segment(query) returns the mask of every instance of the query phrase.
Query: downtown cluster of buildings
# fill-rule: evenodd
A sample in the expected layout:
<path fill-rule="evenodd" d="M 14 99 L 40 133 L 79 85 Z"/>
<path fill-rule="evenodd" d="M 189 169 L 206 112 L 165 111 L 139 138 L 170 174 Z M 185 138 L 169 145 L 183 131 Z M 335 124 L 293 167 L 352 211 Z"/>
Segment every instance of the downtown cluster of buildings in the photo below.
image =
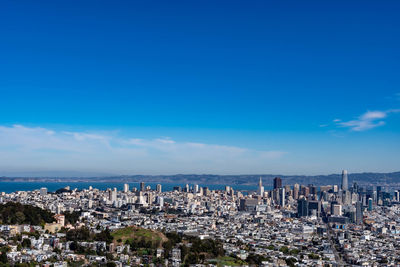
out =
<path fill-rule="evenodd" d="M 272 190 L 265 190 L 261 178 L 257 190 L 253 192 L 236 191 L 230 186 L 226 186 L 224 190 L 214 190 L 196 185 L 176 186 L 173 191 L 163 191 L 161 184 L 153 188 L 141 183 L 139 188 L 130 189 L 127 183 L 120 192 L 115 188 L 102 191 L 91 187 L 81 190 L 67 188 L 58 193 L 48 193 L 46 189 L 8 193 L 1 193 L 0 203 L 15 202 L 37 206 L 51 211 L 56 214 L 56 221 L 43 227 L 24 225 L 0 225 L 1 241 L 2 246 L 10 245 L 11 250 L 7 255 L 11 262 L 37 261 L 45 262 L 54 257 L 61 266 L 67 261 L 82 260 L 87 264 L 110 261 L 105 256 L 81 255 L 72 250 L 69 243 L 64 241 L 65 233 L 60 233 L 60 229 L 74 229 L 84 226 L 97 233 L 103 229 L 115 230 L 128 226 L 132 226 L 190 236 L 195 236 L 201 239 L 217 239 L 222 241 L 226 256 L 231 256 L 243 261 L 255 255 L 262 258 L 261 266 L 400 266 L 400 206 L 399 191 L 389 193 L 379 186 L 375 188 L 354 184 L 349 187 L 347 172 L 343 171 L 341 185 L 316 186 L 312 185 L 285 185 L 279 177 L 274 178 Z M 164 258 L 161 246 L 154 255 L 141 256 L 130 253 L 126 246 L 94 241 L 90 243 L 84 242 L 80 245 L 106 250 L 114 255 L 113 262 L 118 266 L 153 264 L 148 257 L 161 258 L 159 265 L 170 266 L 178 266 L 184 262 L 178 246 L 173 248 L 175 252 Z M 39 237 L 23 235 L 22 239 L 29 237 L 31 246 L 22 250 L 8 242 L 13 236 L 27 232 L 35 230 L 41 233 Z M 67 212 L 79 212 L 79 220 L 73 224 L 67 224 L 63 214 Z M 214 265 L 212 261 L 202 265 Z"/>

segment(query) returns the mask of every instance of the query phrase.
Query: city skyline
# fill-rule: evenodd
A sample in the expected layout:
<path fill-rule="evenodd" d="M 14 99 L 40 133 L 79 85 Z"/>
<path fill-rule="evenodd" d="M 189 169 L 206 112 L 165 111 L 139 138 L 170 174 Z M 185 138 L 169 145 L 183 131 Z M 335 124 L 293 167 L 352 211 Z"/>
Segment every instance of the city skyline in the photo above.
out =
<path fill-rule="evenodd" d="M 400 144 L 400 93 L 398 49 L 400 45 L 398 12 L 400 4 L 396 2 L 359 4 L 310 1 L 306 3 L 291 1 L 287 3 L 261 2 L 244 3 L 237 1 L 211 3 L 167 2 L 157 1 L 156 5 L 144 2 L 86 2 L 79 3 L 43 1 L 22 4 L 6 0 L 2 6 L 0 45 L 2 51 L 0 89 L 2 100 L 0 122 L 0 173 L 72 172 L 110 174 L 175 174 L 179 173 L 312 175 L 336 173 L 344 168 L 351 172 L 399 172 Z"/>

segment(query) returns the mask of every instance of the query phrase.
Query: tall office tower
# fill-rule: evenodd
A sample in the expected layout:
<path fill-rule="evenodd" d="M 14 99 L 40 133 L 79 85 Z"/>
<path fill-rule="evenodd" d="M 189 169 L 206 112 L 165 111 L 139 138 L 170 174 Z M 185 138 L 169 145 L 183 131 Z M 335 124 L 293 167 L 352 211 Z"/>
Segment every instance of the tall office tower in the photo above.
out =
<path fill-rule="evenodd" d="M 111 201 L 114 202 L 117 200 L 117 188 L 114 188 L 111 195 Z"/>
<path fill-rule="evenodd" d="M 129 191 L 129 184 L 124 184 L 123 190 L 125 194 L 126 193 Z"/>
<path fill-rule="evenodd" d="M 262 184 L 262 180 L 260 176 L 260 178 L 258 188 L 257 193 L 259 196 L 263 196 L 264 194 L 264 188 Z"/>
<path fill-rule="evenodd" d="M 230 191 L 230 186 L 225 186 L 225 190 L 228 194 Z"/>
<path fill-rule="evenodd" d="M 356 193 L 359 191 L 359 187 L 357 183 L 355 182 L 354 181 L 352 191 Z"/>
<path fill-rule="evenodd" d="M 157 184 L 156 189 L 157 192 L 160 193 L 162 192 L 162 185 L 161 184 Z"/>
<path fill-rule="evenodd" d="M 382 195 L 382 186 L 377 186 L 376 195 L 376 202 L 379 203 L 377 202 L 381 199 Z"/>
<path fill-rule="evenodd" d="M 143 191 L 141 192 L 145 191 L 145 183 L 144 182 L 140 182 L 140 191 Z"/>
<path fill-rule="evenodd" d="M 367 206 L 367 198 L 366 194 L 363 194 L 361 197 L 363 206 Z"/>
<path fill-rule="evenodd" d="M 372 211 L 373 209 L 373 202 L 372 198 L 369 198 L 368 201 L 368 211 Z"/>
<path fill-rule="evenodd" d="M 108 200 L 111 201 L 112 197 L 112 190 L 110 188 L 106 188 L 108 189 L 106 190 L 108 195 Z"/>
<path fill-rule="evenodd" d="M 279 187 L 279 205 L 282 207 L 286 206 L 285 205 L 285 189 L 281 187 L 280 189 Z"/>
<path fill-rule="evenodd" d="M 299 184 L 295 184 L 293 190 L 293 197 L 295 200 L 299 198 Z"/>
<path fill-rule="evenodd" d="M 285 192 L 287 196 L 292 196 L 293 198 L 293 190 L 292 190 L 290 185 L 285 185 L 284 188 L 285 188 Z"/>
<path fill-rule="evenodd" d="M 148 192 L 147 195 L 147 203 L 150 205 L 154 202 L 153 197 L 153 196 L 152 192 Z"/>
<path fill-rule="evenodd" d="M 310 200 L 312 201 L 308 201 L 308 206 L 309 214 L 315 216 L 320 217 L 322 209 L 322 205 L 321 201 L 315 200 Z"/>
<path fill-rule="evenodd" d="M 307 197 L 308 196 L 310 192 L 309 187 L 305 186 L 304 186 L 300 189 L 302 189 L 302 192 L 301 192 L 303 196 Z"/>
<path fill-rule="evenodd" d="M 345 205 L 347 205 L 351 204 L 351 193 L 348 191 L 344 191 L 342 194 L 342 203 Z"/>
<path fill-rule="evenodd" d="M 273 181 L 274 189 L 277 189 L 282 187 L 282 182 L 281 178 L 277 177 L 275 177 Z"/>
<path fill-rule="evenodd" d="M 199 186 L 200 185 L 196 184 L 194 186 L 194 191 L 195 193 L 199 193 Z"/>
<path fill-rule="evenodd" d="M 317 194 L 317 187 L 311 184 L 308 185 L 308 186 L 310 190 L 310 194 L 315 195 Z"/>
<path fill-rule="evenodd" d="M 185 187 L 185 192 L 189 192 L 189 184 L 186 184 Z"/>
<path fill-rule="evenodd" d="M 40 195 L 44 196 L 47 195 L 47 188 L 46 187 L 42 187 L 41 189 L 40 187 Z"/>
<path fill-rule="evenodd" d="M 348 175 L 347 170 L 343 170 L 342 173 L 342 182 L 341 189 L 344 190 L 348 190 Z"/>
<path fill-rule="evenodd" d="M 356 224 L 361 224 L 363 220 L 363 214 L 361 202 L 358 201 L 356 204 Z"/>
<path fill-rule="evenodd" d="M 298 217 L 303 217 L 308 216 L 308 201 L 303 197 L 298 200 L 298 202 L 297 213 Z"/>

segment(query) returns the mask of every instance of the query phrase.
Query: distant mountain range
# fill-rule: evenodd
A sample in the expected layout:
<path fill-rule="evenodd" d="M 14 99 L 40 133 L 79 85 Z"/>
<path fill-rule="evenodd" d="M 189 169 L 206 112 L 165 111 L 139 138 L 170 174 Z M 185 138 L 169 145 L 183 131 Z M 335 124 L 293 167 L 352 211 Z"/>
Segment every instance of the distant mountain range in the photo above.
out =
<path fill-rule="evenodd" d="M 204 184 L 248 185 L 253 185 L 258 183 L 260 177 L 262 178 L 264 186 L 272 186 L 272 182 L 275 177 L 281 177 L 284 184 L 292 185 L 296 183 L 300 184 L 329 185 L 337 184 L 340 185 L 341 181 L 341 174 L 319 175 L 312 176 L 296 175 L 276 175 L 268 174 L 246 175 L 223 175 L 201 174 L 187 174 L 165 175 L 109 175 L 105 174 L 93 175 L 83 175 L 79 172 L 72 172 L 68 176 L 64 174 L 63 176 L 57 175 L 31 175 L 24 175 L 6 176 L 0 177 L 0 181 L 7 182 L 5 181 L 15 182 L 19 181 L 24 182 L 109 182 L 132 183 L 136 182 L 161 183 Z M 350 186 L 354 181 L 361 185 L 385 185 L 400 186 L 400 172 L 393 172 L 391 173 L 352 173 L 348 176 Z"/>

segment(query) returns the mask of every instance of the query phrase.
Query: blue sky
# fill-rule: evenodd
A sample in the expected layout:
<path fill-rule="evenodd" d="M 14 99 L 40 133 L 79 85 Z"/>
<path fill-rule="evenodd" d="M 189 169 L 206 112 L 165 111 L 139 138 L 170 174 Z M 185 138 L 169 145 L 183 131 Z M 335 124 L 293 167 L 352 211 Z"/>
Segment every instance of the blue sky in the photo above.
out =
<path fill-rule="evenodd" d="M 351 171 L 399 171 L 400 155 L 400 22 L 398 16 L 400 5 L 398 1 L 187 1 L 6 1 L 2 2 L 0 12 L 0 96 L 0 171 L 74 170 L 114 173 L 255 173 L 310 174 L 340 172 L 343 167 Z"/>

